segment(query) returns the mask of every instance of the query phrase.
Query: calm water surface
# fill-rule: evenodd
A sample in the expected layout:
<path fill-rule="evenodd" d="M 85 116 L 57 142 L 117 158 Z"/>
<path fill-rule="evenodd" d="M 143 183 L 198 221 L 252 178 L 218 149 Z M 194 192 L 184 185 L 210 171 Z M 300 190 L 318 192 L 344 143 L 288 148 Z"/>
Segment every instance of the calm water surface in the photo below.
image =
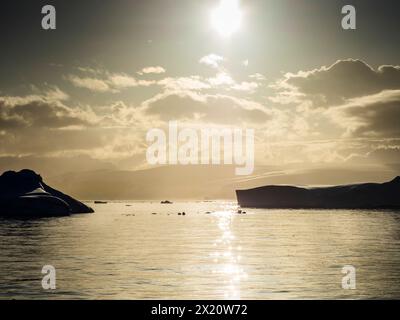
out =
<path fill-rule="evenodd" d="M 28 221 L 0 220 L 0 299 L 64 299 L 284 299 L 333 298 L 346 299 L 375 298 L 400 298 L 400 213 L 385 211 L 248 210 L 246 215 L 237 215 L 237 206 L 230 202 L 189 202 L 167 205 L 145 202 L 116 202 L 103 205 L 93 205 L 96 214 Z M 41 270 L 44 265 L 53 265 L 57 271 L 57 290 L 50 292 L 41 288 Z M 357 290 L 342 290 L 343 265 L 356 266 Z M 187 216 L 177 216 L 184 210 Z"/>

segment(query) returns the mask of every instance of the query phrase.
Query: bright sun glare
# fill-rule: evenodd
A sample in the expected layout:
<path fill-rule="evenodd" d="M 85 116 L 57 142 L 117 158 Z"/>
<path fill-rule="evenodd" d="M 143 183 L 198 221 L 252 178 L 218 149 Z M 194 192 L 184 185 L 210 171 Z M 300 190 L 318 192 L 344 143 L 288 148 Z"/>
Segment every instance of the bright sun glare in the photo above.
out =
<path fill-rule="evenodd" d="M 241 25 L 242 15 L 239 6 L 239 0 L 221 0 L 219 7 L 215 9 L 212 13 L 211 18 L 212 25 L 219 34 L 224 37 L 229 37 L 239 29 Z"/>

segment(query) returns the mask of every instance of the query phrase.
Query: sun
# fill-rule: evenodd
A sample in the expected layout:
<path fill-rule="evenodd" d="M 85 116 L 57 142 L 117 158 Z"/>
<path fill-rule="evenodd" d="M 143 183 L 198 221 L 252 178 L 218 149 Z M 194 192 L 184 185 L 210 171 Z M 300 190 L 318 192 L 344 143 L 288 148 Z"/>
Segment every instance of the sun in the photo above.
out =
<path fill-rule="evenodd" d="M 221 0 L 220 5 L 212 12 L 211 17 L 211 22 L 214 29 L 223 37 L 229 37 L 239 30 L 242 20 L 242 13 L 239 6 L 239 0 Z"/>

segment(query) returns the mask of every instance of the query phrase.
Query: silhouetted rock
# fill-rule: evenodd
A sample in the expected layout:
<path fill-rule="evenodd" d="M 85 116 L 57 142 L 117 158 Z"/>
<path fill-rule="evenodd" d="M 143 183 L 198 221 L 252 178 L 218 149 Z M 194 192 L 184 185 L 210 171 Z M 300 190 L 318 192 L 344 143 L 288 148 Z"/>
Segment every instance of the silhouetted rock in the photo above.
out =
<path fill-rule="evenodd" d="M 370 183 L 349 185 L 328 187 L 310 188 L 303 188 L 291 186 L 268 186 L 247 190 L 237 190 L 236 193 L 238 202 L 241 207 L 272 208 L 303 208 L 350 209 L 381 209 L 400 208 L 400 177 L 397 177 L 393 180 L 382 184 L 374 183 Z"/>
<path fill-rule="evenodd" d="M 10 171 L 3 173 L 0 177 L 0 216 L 15 217 L 29 217 L 66 216 L 71 214 L 84 213 L 90 213 L 95 212 L 91 208 L 67 195 L 57 190 L 52 188 L 43 182 L 42 177 L 33 171 L 25 169 L 19 172 Z"/>
<path fill-rule="evenodd" d="M 173 204 L 171 201 L 167 200 L 163 201 L 161 201 L 161 204 Z"/>

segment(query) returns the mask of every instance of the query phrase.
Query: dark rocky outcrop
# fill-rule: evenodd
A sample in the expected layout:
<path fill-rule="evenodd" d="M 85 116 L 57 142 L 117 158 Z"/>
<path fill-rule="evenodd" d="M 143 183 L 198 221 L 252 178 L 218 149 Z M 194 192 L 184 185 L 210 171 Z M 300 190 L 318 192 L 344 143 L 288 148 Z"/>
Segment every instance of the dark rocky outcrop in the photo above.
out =
<path fill-rule="evenodd" d="M 164 200 L 166 201 L 161 201 L 161 204 L 172 204 L 174 203 L 168 200 Z"/>
<path fill-rule="evenodd" d="M 90 213 L 95 212 L 91 208 L 67 195 L 45 184 L 41 176 L 30 170 L 23 170 L 19 172 L 10 171 L 3 173 L 0 177 L 0 217 L 31 217 L 64 216 L 81 213 Z"/>
<path fill-rule="evenodd" d="M 236 193 L 238 202 L 241 207 L 268 208 L 290 208 L 297 209 L 304 208 L 327 209 L 388 209 L 393 208 L 400 209 L 400 177 L 397 177 L 393 180 L 382 184 L 374 183 L 370 183 L 349 185 L 328 187 L 310 188 L 303 188 L 291 186 L 268 186 L 247 190 L 237 190 Z"/>

